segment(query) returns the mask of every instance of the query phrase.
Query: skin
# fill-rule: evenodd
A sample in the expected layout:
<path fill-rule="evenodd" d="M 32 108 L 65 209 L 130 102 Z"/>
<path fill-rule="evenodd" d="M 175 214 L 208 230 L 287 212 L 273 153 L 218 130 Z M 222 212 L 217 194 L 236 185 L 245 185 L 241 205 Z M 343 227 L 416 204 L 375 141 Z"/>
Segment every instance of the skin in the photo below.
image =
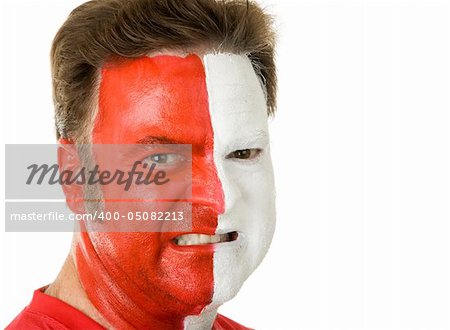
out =
<path fill-rule="evenodd" d="M 273 175 L 268 144 L 267 111 L 263 91 L 249 60 L 243 55 L 209 54 L 202 56 L 193 54 L 185 56 L 160 55 L 129 60 L 102 68 L 99 96 L 99 109 L 92 136 L 93 144 L 134 144 L 143 142 L 168 140 L 175 143 L 192 145 L 192 232 L 211 235 L 237 231 L 239 235 L 234 242 L 202 245 L 177 246 L 172 241 L 180 232 L 111 233 L 81 232 L 75 239 L 72 253 L 58 278 L 46 292 L 73 305 L 104 326 L 125 329 L 137 328 L 180 329 L 211 328 L 219 306 L 236 295 L 245 280 L 262 260 L 269 246 L 273 234 L 275 218 Z M 244 159 L 236 151 L 249 151 L 252 156 Z M 112 187 L 104 186 L 103 195 L 108 196 Z M 79 213 L 81 207 L 71 203 L 71 208 Z M 142 198 L 149 199 L 156 197 L 142 192 Z M 98 157 L 99 164 L 107 166 L 104 158 Z M 67 158 L 62 153 L 59 163 L 64 163 Z"/>

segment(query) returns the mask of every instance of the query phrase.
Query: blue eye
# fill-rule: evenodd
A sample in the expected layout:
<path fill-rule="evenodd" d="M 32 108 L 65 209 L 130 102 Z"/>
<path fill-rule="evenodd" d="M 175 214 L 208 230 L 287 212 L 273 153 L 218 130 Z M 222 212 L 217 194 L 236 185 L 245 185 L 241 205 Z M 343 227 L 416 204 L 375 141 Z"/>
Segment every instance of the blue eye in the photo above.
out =
<path fill-rule="evenodd" d="M 159 154 L 155 154 L 148 156 L 145 160 L 145 161 L 155 163 L 159 165 L 175 165 L 179 163 L 183 162 L 186 160 L 184 156 L 178 154 L 162 153 L 157 153 Z"/>
<path fill-rule="evenodd" d="M 150 158 L 154 163 L 167 163 L 168 159 L 169 158 L 167 154 L 154 154 L 156 155 L 151 155 Z"/>

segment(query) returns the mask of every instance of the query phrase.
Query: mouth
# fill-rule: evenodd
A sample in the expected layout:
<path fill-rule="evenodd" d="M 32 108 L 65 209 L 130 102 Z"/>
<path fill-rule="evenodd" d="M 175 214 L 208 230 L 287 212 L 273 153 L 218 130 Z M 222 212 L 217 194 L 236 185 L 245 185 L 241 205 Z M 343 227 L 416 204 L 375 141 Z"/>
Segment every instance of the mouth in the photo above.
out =
<path fill-rule="evenodd" d="M 234 231 L 228 233 L 212 235 L 198 234 L 194 233 L 192 234 L 188 234 L 180 235 L 174 238 L 173 241 L 176 245 L 181 246 L 203 245 L 212 244 L 217 244 L 230 242 L 234 241 L 239 237 L 238 232 Z"/>

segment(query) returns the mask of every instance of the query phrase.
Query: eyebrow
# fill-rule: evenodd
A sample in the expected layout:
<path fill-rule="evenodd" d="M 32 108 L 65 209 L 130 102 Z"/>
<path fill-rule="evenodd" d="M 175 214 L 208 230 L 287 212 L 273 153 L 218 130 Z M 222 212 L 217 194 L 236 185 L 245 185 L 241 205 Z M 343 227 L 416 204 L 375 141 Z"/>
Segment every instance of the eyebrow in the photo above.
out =
<path fill-rule="evenodd" d="M 133 147 L 125 151 L 124 158 L 126 159 L 135 156 L 136 151 L 151 150 L 151 145 L 172 145 L 174 149 L 173 152 L 180 149 L 185 152 L 187 144 L 173 139 L 171 139 L 165 136 L 154 136 L 148 135 L 143 138 L 139 139 L 136 143 L 132 145 Z"/>
<path fill-rule="evenodd" d="M 151 136 L 149 135 L 137 141 L 136 144 L 184 144 L 183 142 L 177 141 L 164 136 Z"/>
<path fill-rule="evenodd" d="M 233 141 L 235 142 L 230 143 L 229 147 L 230 149 L 237 148 L 251 148 L 257 146 L 264 147 L 269 144 L 269 135 L 267 131 L 263 130 L 258 130 L 250 134 L 243 137 L 238 141 Z"/>

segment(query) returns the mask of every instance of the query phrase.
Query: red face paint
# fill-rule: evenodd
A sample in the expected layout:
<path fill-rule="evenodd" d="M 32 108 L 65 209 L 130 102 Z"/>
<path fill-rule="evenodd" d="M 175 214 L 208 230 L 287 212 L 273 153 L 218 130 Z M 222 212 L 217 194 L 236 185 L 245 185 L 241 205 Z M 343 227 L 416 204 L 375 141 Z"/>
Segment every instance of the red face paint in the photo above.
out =
<path fill-rule="evenodd" d="M 144 57 L 105 67 L 102 72 L 99 96 L 99 111 L 93 133 L 93 144 L 134 144 L 149 136 L 167 139 L 192 146 L 192 232 L 213 235 L 217 226 L 217 216 L 224 211 L 224 197 L 213 159 L 213 133 L 209 112 L 204 68 L 199 56 L 191 55 L 185 58 L 170 56 Z M 178 247 L 170 241 L 180 233 L 91 233 L 80 233 L 81 239 L 76 248 L 76 261 L 81 282 L 91 302 L 114 328 L 182 329 L 185 316 L 200 313 L 203 308 L 211 302 L 213 291 L 213 249 L 207 245 Z"/>

